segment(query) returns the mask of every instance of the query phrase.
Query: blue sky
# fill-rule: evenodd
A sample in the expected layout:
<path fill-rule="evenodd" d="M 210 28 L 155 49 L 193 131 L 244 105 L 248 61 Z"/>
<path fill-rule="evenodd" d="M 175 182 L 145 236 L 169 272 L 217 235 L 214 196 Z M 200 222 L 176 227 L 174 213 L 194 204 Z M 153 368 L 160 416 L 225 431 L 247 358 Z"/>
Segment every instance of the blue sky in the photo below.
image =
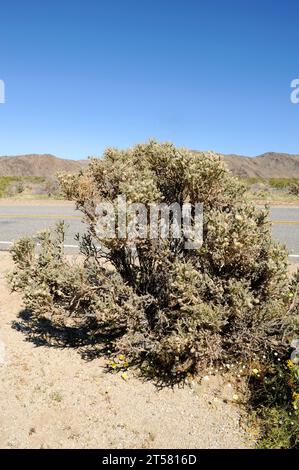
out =
<path fill-rule="evenodd" d="M 6 84 L 6 103 L 0 105 L 0 154 L 51 153 L 62 157 L 83 158 L 89 155 L 100 155 L 106 146 L 126 147 L 150 138 L 172 141 L 176 144 L 196 149 L 212 149 L 220 152 L 254 155 L 273 150 L 299 154 L 299 105 L 290 103 L 291 80 L 299 77 L 299 2 L 295 0 L 102 0 L 10 0 L 0 4 L 0 77 Z"/>

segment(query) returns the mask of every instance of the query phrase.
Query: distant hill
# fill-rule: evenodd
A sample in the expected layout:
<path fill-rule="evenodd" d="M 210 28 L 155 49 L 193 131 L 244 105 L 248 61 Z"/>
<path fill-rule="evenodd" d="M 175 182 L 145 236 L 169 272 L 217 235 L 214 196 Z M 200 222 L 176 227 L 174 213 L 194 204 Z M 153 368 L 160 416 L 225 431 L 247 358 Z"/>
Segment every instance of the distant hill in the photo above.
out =
<path fill-rule="evenodd" d="M 231 154 L 229 155 L 223 155 L 224 160 L 234 175 L 245 177 L 258 177 L 269 178 L 273 177 L 280 178 L 299 178 L 299 155 L 294 155 L 282 153 L 269 152 L 256 157 L 249 157 Z M 50 177 L 61 171 L 71 172 L 75 172 L 81 169 L 87 164 L 87 160 L 71 160 L 58 158 L 52 155 L 45 154 L 41 155 L 37 154 L 30 155 L 10 156 L 0 156 L 0 176 L 37 176 Z"/>
<path fill-rule="evenodd" d="M 87 162 L 87 160 L 71 160 L 58 158 L 49 154 L 29 154 L 31 155 L 9 156 L 0 156 L 0 176 L 37 176 L 48 177 L 55 176 L 55 174 L 62 171 L 71 172 L 75 172 L 81 169 Z"/>
<path fill-rule="evenodd" d="M 222 155 L 232 173 L 237 176 L 248 177 L 279 178 L 299 178 L 299 155 L 294 155 L 283 153 L 269 152 L 256 157 L 248 157 L 237 155 Z"/>

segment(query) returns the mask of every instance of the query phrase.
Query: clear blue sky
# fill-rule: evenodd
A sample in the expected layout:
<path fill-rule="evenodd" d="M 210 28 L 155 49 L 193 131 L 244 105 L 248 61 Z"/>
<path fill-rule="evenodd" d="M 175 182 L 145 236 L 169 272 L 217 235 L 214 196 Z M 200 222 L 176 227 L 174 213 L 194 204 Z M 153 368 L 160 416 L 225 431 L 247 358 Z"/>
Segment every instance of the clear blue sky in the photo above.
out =
<path fill-rule="evenodd" d="M 125 147 L 152 137 L 196 149 L 213 149 L 220 152 L 254 155 L 270 150 L 299 153 L 299 105 L 290 103 L 291 81 L 299 76 L 299 0 L 69 0 L 10 0 L 0 3 L 0 78 L 6 83 L 6 103 L 0 106 L 0 154 L 51 153 L 64 157 L 83 158 L 89 155 L 100 155 L 106 146 Z"/>

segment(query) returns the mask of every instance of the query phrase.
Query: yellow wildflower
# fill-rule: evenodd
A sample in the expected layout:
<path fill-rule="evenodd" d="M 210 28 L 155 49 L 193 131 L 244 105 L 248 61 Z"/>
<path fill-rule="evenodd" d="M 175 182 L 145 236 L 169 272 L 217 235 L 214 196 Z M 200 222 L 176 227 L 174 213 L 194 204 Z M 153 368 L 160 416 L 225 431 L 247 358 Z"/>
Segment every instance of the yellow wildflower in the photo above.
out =
<path fill-rule="evenodd" d="M 297 403 L 299 400 L 299 393 L 298 393 L 294 391 L 292 394 L 292 403 L 294 406 L 298 404 Z"/>

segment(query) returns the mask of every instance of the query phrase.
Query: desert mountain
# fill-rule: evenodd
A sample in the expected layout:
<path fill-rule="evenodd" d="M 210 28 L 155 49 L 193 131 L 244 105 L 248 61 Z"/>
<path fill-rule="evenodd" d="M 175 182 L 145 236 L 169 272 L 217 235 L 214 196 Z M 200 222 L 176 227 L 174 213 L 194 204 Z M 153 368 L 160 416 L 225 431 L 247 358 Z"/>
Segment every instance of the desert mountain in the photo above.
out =
<path fill-rule="evenodd" d="M 292 177 L 299 178 L 299 155 L 294 155 L 282 153 L 269 152 L 256 157 L 249 157 L 231 154 L 229 155 L 222 155 L 229 168 L 236 176 L 251 177 L 260 177 L 269 178 L 271 177 L 288 178 Z M 87 160 L 71 160 L 58 158 L 52 155 L 44 154 L 45 155 L 34 154 L 30 155 L 10 156 L 0 156 L 0 176 L 42 176 L 46 177 L 53 176 L 58 172 L 64 171 L 69 172 L 76 172 L 87 164 Z"/>
<path fill-rule="evenodd" d="M 68 172 L 75 172 L 81 169 L 86 164 L 86 160 L 75 160 L 63 159 L 47 154 L 29 154 L 31 155 L 9 156 L 0 156 L 0 176 L 36 176 L 49 177 L 54 176 L 59 172 L 65 171 Z"/>
<path fill-rule="evenodd" d="M 273 177 L 280 178 L 299 178 L 299 155 L 294 155 L 282 153 L 269 152 L 256 157 L 248 157 L 236 155 L 224 155 L 223 157 L 229 168 L 236 176 L 251 177 L 260 177 L 269 178 Z"/>

